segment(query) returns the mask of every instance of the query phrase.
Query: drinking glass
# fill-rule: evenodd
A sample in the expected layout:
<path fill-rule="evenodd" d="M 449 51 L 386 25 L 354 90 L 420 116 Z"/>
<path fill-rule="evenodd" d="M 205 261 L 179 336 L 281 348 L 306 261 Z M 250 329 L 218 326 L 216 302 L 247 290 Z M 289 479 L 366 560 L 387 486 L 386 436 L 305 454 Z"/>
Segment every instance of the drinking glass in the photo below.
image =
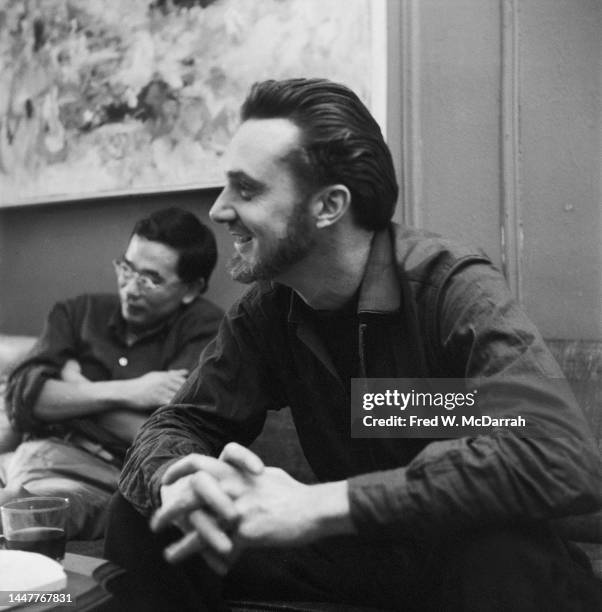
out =
<path fill-rule="evenodd" d="M 5 549 L 27 551 L 40 553 L 59 561 L 64 557 L 65 551 L 66 535 L 65 531 L 69 510 L 69 499 L 60 497 L 31 497 L 17 499 L 7 502 L 0 507 L 4 543 Z"/>

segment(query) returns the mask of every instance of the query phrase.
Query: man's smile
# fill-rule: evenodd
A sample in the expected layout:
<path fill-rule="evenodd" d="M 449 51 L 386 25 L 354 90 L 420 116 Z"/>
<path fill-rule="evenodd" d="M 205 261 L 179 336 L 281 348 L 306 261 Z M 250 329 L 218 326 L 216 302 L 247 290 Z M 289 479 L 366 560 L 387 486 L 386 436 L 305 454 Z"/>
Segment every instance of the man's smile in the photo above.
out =
<path fill-rule="evenodd" d="M 240 244 L 248 242 L 252 240 L 253 236 L 249 234 L 241 235 L 243 234 L 232 234 L 234 239 L 235 244 L 236 243 L 240 243 Z"/>
<path fill-rule="evenodd" d="M 253 238 L 253 234 L 246 230 L 239 228 L 233 229 L 229 228 L 229 232 L 233 238 L 235 248 L 238 250 L 246 244 L 251 242 Z"/>

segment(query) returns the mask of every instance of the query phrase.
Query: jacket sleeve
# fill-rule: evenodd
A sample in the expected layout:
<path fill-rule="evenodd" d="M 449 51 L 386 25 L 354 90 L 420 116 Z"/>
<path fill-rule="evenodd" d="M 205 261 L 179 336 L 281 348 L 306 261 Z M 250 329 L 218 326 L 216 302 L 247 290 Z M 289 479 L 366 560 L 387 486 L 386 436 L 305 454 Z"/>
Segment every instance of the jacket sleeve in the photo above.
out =
<path fill-rule="evenodd" d="M 47 429 L 46 425 L 34 416 L 33 409 L 44 383 L 50 378 L 59 378 L 61 370 L 67 360 L 76 356 L 77 338 L 72 325 L 76 306 L 74 301 L 55 304 L 49 315 L 42 334 L 26 358 L 12 370 L 7 382 L 6 407 L 8 416 L 14 429 L 19 432 L 37 432 Z"/>
<path fill-rule="evenodd" d="M 560 370 L 538 332 L 510 295 L 503 278 L 491 265 L 476 263 L 462 267 L 451 276 L 442 291 L 437 312 L 437 348 L 441 359 L 449 365 L 450 377 L 465 378 L 477 386 L 484 399 L 483 411 L 502 416 L 523 416 L 531 428 L 526 435 L 502 429 L 487 434 L 429 443 L 406 467 L 354 477 L 348 480 L 352 517 L 359 531 L 375 536 L 432 537 L 451 531 L 497 525 L 514 521 L 537 520 L 592 511 L 599 507 L 601 500 L 599 459 L 583 415 L 576 403 Z"/>
<path fill-rule="evenodd" d="M 127 455 L 119 485 L 120 491 L 141 513 L 146 514 L 160 505 L 160 487 L 161 477 L 169 465 L 178 459 L 191 453 L 218 455 L 227 442 L 236 441 L 244 445 L 250 444 L 263 428 L 267 410 L 283 407 L 283 401 L 269 372 L 270 368 L 265 362 L 251 319 L 237 306 L 222 320 L 216 337 L 204 351 L 199 365 L 170 404 L 159 408 L 143 425 Z"/>

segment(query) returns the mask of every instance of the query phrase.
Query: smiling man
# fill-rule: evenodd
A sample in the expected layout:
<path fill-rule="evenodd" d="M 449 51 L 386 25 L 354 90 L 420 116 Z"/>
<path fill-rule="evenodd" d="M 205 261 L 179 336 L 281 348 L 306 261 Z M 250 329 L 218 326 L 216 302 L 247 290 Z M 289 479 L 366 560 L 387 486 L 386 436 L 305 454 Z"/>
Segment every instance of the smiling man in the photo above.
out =
<path fill-rule="evenodd" d="M 62 495 L 71 499 L 70 537 L 99 537 L 103 532 L 108 500 L 115 490 L 123 457 L 137 430 L 153 409 L 170 401 L 197 363 L 201 351 L 215 334 L 223 312 L 202 297 L 216 262 L 216 243 L 212 232 L 191 213 L 173 207 L 156 212 L 136 224 L 124 254 L 113 262 L 119 294 L 89 294 L 59 303 L 52 309 L 42 335 L 30 354 L 10 376 L 7 389 L 7 410 L 14 427 L 27 437 L 15 452 L 0 457 L 0 503 L 16 496 L 39 495 Z"/>
<path fill-rule="evenodd" d="M 600 502 L 598 462 L 583 416 L 571 397 L 555 391 L 544 379 L 562 376 L 539 334 L 508 292 L 504 279 L 482 252 L 391 222 L 398 193 L 391 156 L 376 122 L 354 93 L 341 85 L 317 78 L 256 83 L 242 107 L 242 123 L 228 150 L 226 186 L 209 213 L 215 222 L 226 224 L 235 241 L 229 268 L 234 279 L 254 285 L 229 311 L 197 370 L 169 405 L 161 408 L 141 428 L 124 467 L 107 532 L 106 555 L 129 571 L 123 609 L 166 610 L 222 610 L 224 597 L 325 602 L 399 610 L 599 610 L 602 601 L 600 587 L 582 559 L 550 529 L 547 519 L 595 509 Z M 508 429 L 448 440 L 388 437 L 365 439 L 351 437 L 351 378 L 436 378 L 464 379 L 493 390 L 488 401 L 506 415 L 521 414 L 537 433 L 527 438 Z M 303 450 L 319 482 L 309 486 L 264 463 L 246 448 L 261 431 L 268 411 L 290 406 Z M 251 604 L 250 609 L 279 609 L 271 604 Z"/>
<path fill-rule="evenodd" d="M 315 244 L 316 237 L 306 195 L 290 174 L 282 172 L 282 162 L 290 152 L 291 145 L 299 136 L 297 128 L 285 119 L 268 123 L 252 121 L 244 123 L 232 143 L 230 151 L 230 165 L 235 168 L 243 167 L 247 170 L 229 170 L 227 176 L 230 190 L 236 190 L 242 202 L 261 201 L 264 206 L 254 207 L 248 206 L 240 211 L 232 207 L 219 206 L 225 197 L 225 192 L 214 206 L 211 213 L 213 220 L 226 224 L 234 238 L 235 251 L 229 264 L 229 270 L 234 280 L 247 283 L 262 279 L 266 280 L 275 279 L 283 272 L 292 272 L 295 265 L 304 258 Z"/>

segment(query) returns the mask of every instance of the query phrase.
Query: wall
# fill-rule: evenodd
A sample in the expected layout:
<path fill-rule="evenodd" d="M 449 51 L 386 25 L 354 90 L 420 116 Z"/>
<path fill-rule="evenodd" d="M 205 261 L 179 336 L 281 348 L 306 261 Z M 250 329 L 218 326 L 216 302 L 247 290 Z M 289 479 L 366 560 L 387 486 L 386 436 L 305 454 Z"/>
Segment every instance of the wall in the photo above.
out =
<path fill-rule="evenodd" d="M 232 247 L 231 238 L 225 229 L 209 221 L 207 214 L 211 204 L 219 192 L 215 189 L 198 193 L 161 195 L 128 199 L 76 202 L 0 210 L 0 267 L 2 294 L 0 300 L 0 333 L 16 333 L 39 334 L 49 307 L 57 300 L 89 291 L 115 291 L 115 279 L 111 260 L 124 252 L 132 228 L 136 220 L 162 207 L 176 205 L 194 212 L 215 231 L 218 243 L 219 259 L 206 296 L 225 308 L 244 290 L 244 286 L 233 282 L 223 268 Z"/>
<path fill-rule="evenodd" d="M 409 222 L 483 247 L 505 272 L 511 288 L 546 337 L 602 338 L 602 237 L 601 148 L 602 2 L 598 0 L 399 0 L 399 15 L 401 85 L 404 188 L 400 216 Z"/>
<path fill-rule="evenodd" d="M 499 121 L 499 92 L 500 48 L 499 3 L 491 0 L 457 0 L 444 6 L 442 0 L 421 0 L 420 5 L 422 21 L 420 41 L 421 67 L 420 73 L 423 181 L 421 210 L 423 226 L 470 243 L 480 244 L 497 263 L 501 260 L 497 218 L 499 211 L 500 178 Z"/>
<path fill-rule="evenodd" d="M 521 37 L 521 144 L 522 204 L 524 231 L 524 302 L 544 330 L 560 330 L 568 337 L 602 337 L 602 206 L 601 185 L 602 163 L 601 147 L 602 127 L 602 2 L 598 0 L 521 1 L 519 17 Z"/>

